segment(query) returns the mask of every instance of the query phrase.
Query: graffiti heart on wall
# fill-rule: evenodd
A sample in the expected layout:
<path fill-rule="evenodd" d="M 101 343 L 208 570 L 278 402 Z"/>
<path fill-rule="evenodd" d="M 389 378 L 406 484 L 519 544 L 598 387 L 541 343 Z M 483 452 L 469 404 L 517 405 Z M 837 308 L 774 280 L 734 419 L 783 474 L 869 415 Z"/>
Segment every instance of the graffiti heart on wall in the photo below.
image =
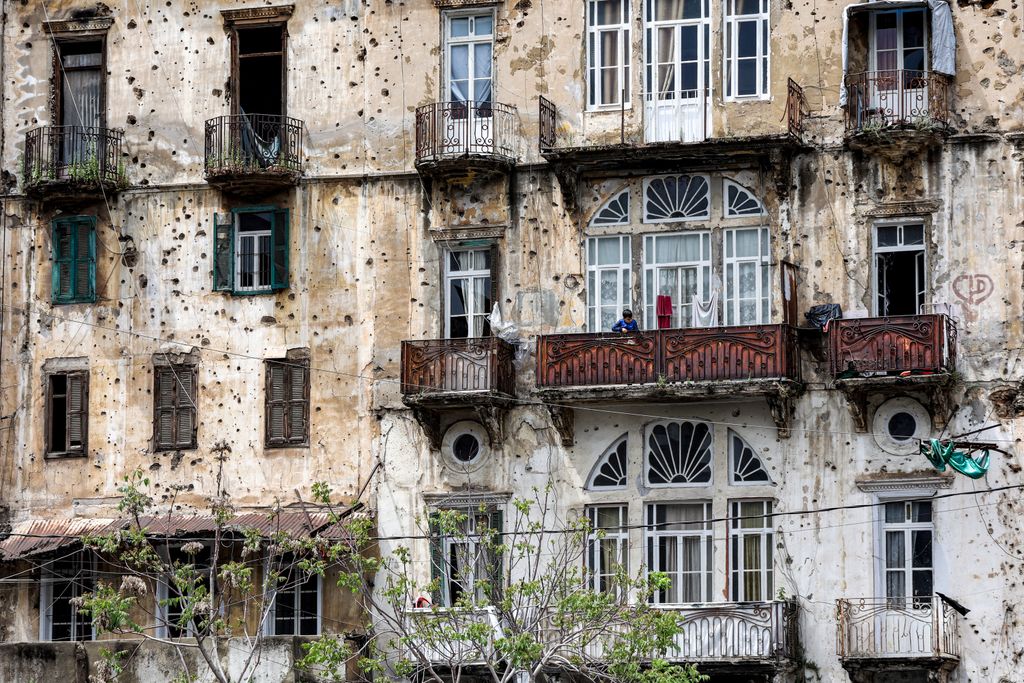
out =
<path fill-rule="evenodd" d="M 964 316 L 969 322 L 977 319 L 978 315 L 974 308 L 989 298 L 994 290 L 994 284 L 992 278 L 985 274 L 963 274 L 953 280 L 952 287 L 954 294 L 963 304 Z"/>

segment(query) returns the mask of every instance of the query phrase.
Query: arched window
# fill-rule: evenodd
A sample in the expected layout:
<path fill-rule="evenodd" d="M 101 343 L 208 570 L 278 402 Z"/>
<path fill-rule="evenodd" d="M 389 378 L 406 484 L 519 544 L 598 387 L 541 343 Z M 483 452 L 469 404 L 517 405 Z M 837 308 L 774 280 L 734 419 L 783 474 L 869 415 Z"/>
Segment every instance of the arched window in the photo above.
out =
<path fill-rule="evenodd" d="M 773 483 L 762 461 L 751 446 L 734 431 L 729 430 L 729 455 L 731 484 L 769 484 Z"/>
<path fill-rule="evenodd" d="M 679 485 L 704 485 L 712 482 L 712 435 L 708 425 L 702 422 L 674 421 L 654 424 L 648 431 L 645 447 L 645 463 L 647 484 L 654 486 Z"/>
<path fill-rule="evenodd" d="M 587 488 L 593 490 L 602 490 L 624 488 L 627 483 L 627 435 L 623 434 L 613 442 L 598 460 L 591 472 L 588 481 Z"/>
<path fill-rule="evenodd" d="M 644 181 L 644 223 L 681 221 L 708 218 L 710 204 L 709 181 L 707 176 L 700 175 L 694 176 L 681 175 L 677 176 L 663 176 L 650 178 Z"/>
<path fill-rule="evenodd" d="M 735 217 L 763 215 L 765 211 L 762 203 L 753 192 L 736 182 L 726 178 L 723 182 L 723 213 L 725 217 Z"/>
<path fill-rule="evenodd" d="M 621 225 L 629 223 L 629 190 L 627 188 L 614 196 L 605 203 L 597 212 L 591 220 L 591 225 Z"/>

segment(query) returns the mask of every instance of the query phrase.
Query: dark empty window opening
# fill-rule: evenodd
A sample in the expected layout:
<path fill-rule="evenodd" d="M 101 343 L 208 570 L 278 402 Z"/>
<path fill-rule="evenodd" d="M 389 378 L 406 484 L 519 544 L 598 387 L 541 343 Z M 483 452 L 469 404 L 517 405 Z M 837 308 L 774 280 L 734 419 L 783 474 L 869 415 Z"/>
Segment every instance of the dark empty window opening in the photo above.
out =
<path fill-rule="evenodd" d="M 876 315 L 882 316 L 919 315 L 925 302 L 927 276 L 925 260 L 924 229 L 923 224 L 903 224 L 877 227 L 875 249 L 876 267 Z"/>
<path fill-rule="evenodd" d="M 275 25 L 236 29 L 237 60 L 235 73 L 237 113 L 251 115 L 264 115 L 274 117 L 285 116 L 285 49 L 286 33 L 284 24 Z"/>
<path fill-rule="evenodd" d="M 92 640 L 94 636 L 91 619 L 86 615 L 81 614 L 74 601 L 94 589 L 94 574 L 92 556 L 80 551 L 71 555 L 56 559 L 44 564 L 41 573 L 42 579 L 40 593 L 40 615 L 42 623 L 41 636 L 43 640 L 54 641 L 83 641 Z"/>
<path fill-rule="evenodd" d="M 455 440 L 452 447 L 453 453 L 456 459 L 464 463 L 471 463 L 478 457 L 480 450 L 480 444 L 476 437 L 472 434 L 466 433 L 458 436 Z"/>
<path fill-rule="evenodd" d="M 898 412 L 891 417 L 888 423 L 888 429 L 891 437 L 897 441 L 903 442 L 913 437 L 917 429 L 917 423 L 914 417 L 910 413 L 904 412 Z"/>
<path fill-rule="evenodd" d="M 86 451 L 88 389 L 88 374 L 84 372 L 52 374 L 48 379 L 47 434 L 47 455 L 55 456 L 84 455 Z"/>

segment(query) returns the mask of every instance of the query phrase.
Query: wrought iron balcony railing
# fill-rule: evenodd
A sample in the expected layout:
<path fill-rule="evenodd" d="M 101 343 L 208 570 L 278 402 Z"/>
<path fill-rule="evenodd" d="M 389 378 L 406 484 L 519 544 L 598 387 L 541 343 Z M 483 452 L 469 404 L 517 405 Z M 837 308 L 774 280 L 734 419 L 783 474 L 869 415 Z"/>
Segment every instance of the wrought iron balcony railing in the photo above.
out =
<path fill-rule="evenodd" d="M 303 123 L 299 120 L 278 115 L 243 114 L 217 117 L 205 122 L 205 176 L 211 181 L 221 178 L 281 175 L 287 182 L 294 182 L 302 172 L 302 151 Z"/>
<path fill-rule="evenodd" d="M 509 343 L 496 337 L 479 338 L 403 341 L 401 362 L 402 384 L 402 393 L 407 395 L 482 392 L 513 396 L 515 392 L 515 379 L 513 365 L 514 349 Z"/>
<path fill-rule="evenodd" d="M 463 159 L 475 159 L 510 164 L 516 161 L 517 114 L 514 106 L 495 102 L 471 101 L 449 101 L 431 103 L 417 108 L 415 118 L 416 144 L 416 164 L 421 165 Z"/>
<path fill-rule="evenodd" d="M 879 70 L 846 75 L 845 83 L 847 102 L 846 124 L 848 133 L 871 132 L 893 127 L 917 129 L 923 132 L 947 129 L 950 123 L 952 85 L 950 77 L 936 72 L 912 70 Z"/>
<path fill-rule="evenodd" d="M 934 373 L 951 372 L 956 366 L 957 326 L 951 318 L 943 314 L 925 314 L 927 315 L 844 319 L 833 321 L 829 332 L 830 342 L 830 364 L 833 377 L 846 373 L 898 374 L 904 372 L 925 372 Z"/>
<path fill-rule="evenodd" d="M 31 130 L 26 134 L 23 179 L 27 192 L 45 194 L 48 190 L 65 191 L 73 187 L 85 192 L 93 191 L 97 193 L 119 189 L 126 184 L 125 170 L 121 162 L 123 135 L 121 130 L 84 126 L 47 126 Z"/>
<path fill-rule="evenodd" d="M 959 658 L 961 653 L 959 633 L 959 616 L 946 601 L 937 596 L 905 598 L 845 598 L 837 600 L 837 648 L 840 659 L 909 658 Z"/>
<path fill-rule="evenodd" d="M 539 336 L 537 344 L 537 387 L 584 387 L 589 386 L 769 379 L 795 379 L 799 377 L 795 337 L 789 325 L 771 325 L 655 330 L 631 334 L 597 333 L 551 335 Z"/>

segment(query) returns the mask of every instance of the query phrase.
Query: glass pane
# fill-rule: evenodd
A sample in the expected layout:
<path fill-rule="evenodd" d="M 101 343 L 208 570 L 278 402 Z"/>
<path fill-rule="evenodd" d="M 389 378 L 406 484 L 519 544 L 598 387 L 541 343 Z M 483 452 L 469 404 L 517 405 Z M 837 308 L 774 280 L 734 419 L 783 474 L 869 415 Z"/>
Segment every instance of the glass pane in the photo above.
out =
<path fill-rule="evenodd" d="M 903 226 L 903 245 L 924 245 L 924 226 L 919 224 L 917 225 L 907 225 Z"/>
<path fill-rule="evenodd" d="M 469 282 L 464 279 L 455 279 L 450 282 L 449 303 L 449 311 L 453 316 L 467 313 L 467 303 L 466 288 Z"/>
<path fill-rule="evenodd" d="M 886 568 L 903 568 L 906 564 L 904 534 L 902 531 L 888 531 L 885 536 L 885 540 Z"/>
<path fill-rule="evenodd" d="M 913 591 L 914 597 L 922 597 L 931 596 L 933 592 L 932 571 L 912 571 Z"/>
<path fill-rule="evenodd" d="M 620 239 L 617 237 L 599 238 L 597 241 L 597 265 L 618 265 L 621 263 L 620 256 Z"/>
<path fill-rule="evenodd" d="M 926 523 L 932 521 L 932 504 L 930 501 L 912 502 L 912 521 Z"/>
<path fill-rule="evenodd" d="M 757 56 L 757 21 L 743 21 L 737 23 L 737 56 L 741 58 Z"/>
<path fill-rule="evenodd" d="M 757 78 L 756 69 L 757 63 L 756 59 L 743 59 L 738 61 L 737 66 L 737 95 L 749 95 L 756 94 L 757 90 Z"/>
<path fill-rule="evenodd" d="M 894 502 L 885 504 L 885 522 L 890 523 L 900 523 L 906 521 L 904 506 L 904 503 L 900 502 Z"/>
<path fill-rule="evenodd" d="M 493 17 L 489 15 L 482 15 L 474 18 L 474 34 L 477 36 L 490 36 L 493 32 Z"/>
<path fill-rule="evenodd" d="M 900 598 L 905 597 L 905 572 L 901 571 L 887 571 L 885 576 L 886 582 L 886 597 L 891 598 Z"/>
<path fill-rule="evenodd" d="M 600 25 L 615 24 L 620 23 L 622 14 L 621 9 L 622 0 L 597 0 L 594 4 L 594 12 L 596 24 Z"/>
<path fill-rule="evenodd" d="M 925 29 L 924 24 L 924 13 L 920 11 L 903 12 L 903 42 L 905 48 L 912 48 L 923 47 L 925 43 L 924 40 Z"/>
<path fill-rule="evenodd" d="M 929 530 L 911 531 L 912 539 L 912 566 L 915 568 L 932 568 L 932 532 Z"/>
<path fill-rule="evenodd" d="M 469 35 L 469 17 L 459 17 L 450 19 L 450 35 L 453 37 L 465 37 Z"/>

